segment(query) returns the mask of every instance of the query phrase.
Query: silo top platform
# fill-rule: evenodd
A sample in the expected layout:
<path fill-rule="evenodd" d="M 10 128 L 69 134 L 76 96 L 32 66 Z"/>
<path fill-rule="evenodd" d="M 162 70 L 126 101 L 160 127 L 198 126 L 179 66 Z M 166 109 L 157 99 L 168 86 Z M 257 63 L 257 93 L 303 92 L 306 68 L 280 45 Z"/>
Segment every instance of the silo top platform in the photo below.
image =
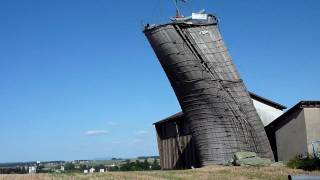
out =
<path fill-rule="evenodd" d="M 165 26 L 172 24 L 178 24 L 182 26 L 184 25 L 189 26 L 199 26 L 212 25 L 216 25 L 218 24 L 218 20 L 217 17 L 211 14 L 206 14 L 202 12 L 198 12 L 200 13 L 192 13 L 192 15 L 187 17 L 175 17 L 171 18 L 172 23 L 163 24 L 159 25 L 151 24 L 146 24 L 143 31 L 144 32 L 148 31 L 152 29 L 160 27 Z"/>

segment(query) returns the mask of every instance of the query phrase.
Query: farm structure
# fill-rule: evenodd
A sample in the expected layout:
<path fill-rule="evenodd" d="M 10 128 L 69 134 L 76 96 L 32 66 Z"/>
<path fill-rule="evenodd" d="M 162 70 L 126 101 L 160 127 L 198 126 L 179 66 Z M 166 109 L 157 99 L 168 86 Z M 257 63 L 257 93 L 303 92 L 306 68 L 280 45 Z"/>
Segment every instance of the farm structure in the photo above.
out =
<path fill-rule="evenodd" d="M 276 160 L 283 161 L 289 160 L 298 155 L 308 156 L 306 155 L 316 156 L 320 158 L 320 101 L 301 101 L 294 106 L 279 117 L 269 124 L 265 128 L 273 150 Z"/>
<path fill-rule="evenodd" d="M 190 125 L 185 118 L 184 113 L 180 112 L 179 113 L 164 119 L 158 122 L 154 123 L 156 129 L 158 146 L 160 157 L 160 164 L 162 169 L 186 169 L 194 167 L 200 167 L 198 154 L 190 129 Z M 271 122 L 275 119 L 283 114 L 283 110 L 287 107 L 262 97 L 250 92 L 250 96 L 263 122 Z M 266 125 L 268 123 L 263 123 Z"/>
<path fill-rule="evenodd" d="M 273 154 L 262 122 L 255 108 L 248 92 L 233 63 L 229 55 L 219 31 L 217 18 L 212 15 L 206 14 L 202 20 L 193 19 L 185 21 L 174 22 L 167 24 L 146 26 L 144 32 L 167 76 L 176 95 L 184 115 L 184 119 L 188 122 L 194 145 L 198 149 L 196 153 L 199 161 L 199 166 L 203 166 L 215 164 L 225 164 L 232 156 L 235 152 L 242 151 L 252 151 L 257 153 L 261 157 L 269 158 L 273 160 Z"/>

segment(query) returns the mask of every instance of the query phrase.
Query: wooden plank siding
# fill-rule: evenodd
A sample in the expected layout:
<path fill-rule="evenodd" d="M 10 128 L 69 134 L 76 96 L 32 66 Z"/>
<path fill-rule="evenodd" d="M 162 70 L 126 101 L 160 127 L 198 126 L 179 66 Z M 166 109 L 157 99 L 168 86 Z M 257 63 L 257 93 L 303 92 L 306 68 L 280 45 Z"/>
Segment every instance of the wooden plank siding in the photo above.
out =
<path fill-rule="evenodd" d="M 193 141 L 192 136 L 190 132 L 188 124 L 181 118 L 178 118 L 173 121 L 157 124 L 156 125 L 158 146 L 160 157 L 160 164 L 162 169 L 188 169 L 192 167 L 199 167 L 199 162 L 196 148 Z M 178 131 L 177 133 L 176 124 L 178 127 Z M 182 147 L 179 149 L 179 145 Z"/>

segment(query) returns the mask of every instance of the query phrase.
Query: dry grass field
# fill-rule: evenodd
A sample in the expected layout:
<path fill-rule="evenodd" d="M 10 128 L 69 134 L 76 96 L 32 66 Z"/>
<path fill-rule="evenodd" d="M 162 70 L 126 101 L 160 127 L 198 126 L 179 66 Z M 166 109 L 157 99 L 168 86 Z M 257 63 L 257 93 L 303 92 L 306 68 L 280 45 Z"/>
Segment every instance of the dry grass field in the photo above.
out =
<path fill-rule="evenodd" d="M 285 167 L 265 167 L 261 168 L 249 167 L 236 167 L 214 166 L 191 170 L 159 171 L 150 171 L 128 172 L 112 172 L 89 174 L 45 174 L 23 175 L 0 175 L 0 180 L 66 180 L 91 180 L 114 179 L 114 180 L 121 179 L 148 179 L 153 180 L 170 179 L 174 180 L 187 179 L 219 179 L 217 180 L 232 179 L 244 180 L 249 179 L 287 179 L 288 174 L 301 175 L 320 175 L 320 171 L 309 172 L 307 171 L 290 169 Z"/>

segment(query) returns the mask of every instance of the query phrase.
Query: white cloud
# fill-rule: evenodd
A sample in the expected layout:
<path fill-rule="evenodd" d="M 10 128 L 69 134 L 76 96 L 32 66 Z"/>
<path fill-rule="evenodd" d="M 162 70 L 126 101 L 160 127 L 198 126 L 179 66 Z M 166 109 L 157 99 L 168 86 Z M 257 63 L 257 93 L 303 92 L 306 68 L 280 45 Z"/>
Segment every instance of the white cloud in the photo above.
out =
<path fill-rule="evenodd" d="M 138 130 L 140 131 L 136 131 L 135 134 L 141 135 L 148 134 L 148 131 L 142 130 Z"/>
<path fill-rule="evenodd" d="M 84 134 L 87 136 L 94 136 L 103 135 L 107 134 L 107 131 L 103 130 L 88 130 L 90 131 L 86 131 Z"/>

